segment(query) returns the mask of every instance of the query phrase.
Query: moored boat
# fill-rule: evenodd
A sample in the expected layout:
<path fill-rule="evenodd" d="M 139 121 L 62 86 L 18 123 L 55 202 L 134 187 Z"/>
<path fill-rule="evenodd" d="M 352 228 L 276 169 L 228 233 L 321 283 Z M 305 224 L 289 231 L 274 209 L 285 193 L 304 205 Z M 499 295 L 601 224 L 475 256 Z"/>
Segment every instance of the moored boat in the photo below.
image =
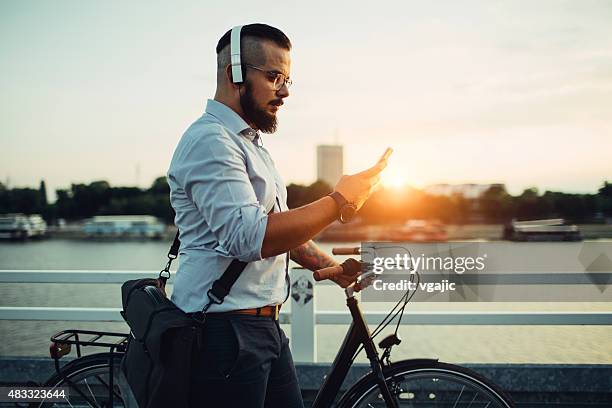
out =
<path fill-rule="evenodd" d="M 45 236 L 48 226 L 40 214 L 27 215 L 22 213 L 12 213 L 10 214 L 4 214 L 0 215 L 0 239 L 20 239 L 39 238 Z"/>
<path fill-rule="evenodd" d="M 83 227 L 83 231 L 88 238 L 138 238 L 159 239 L 163 237 L 166 227 L 156 217 L 147 215 L 114 215 L 112 216 L 95 216 L 86 222 Z"/>
<path fill-rule="evenodd" d="M 565 220 L 560 217 L 555 219 L 549 219 L 522 221 L 514 220 L 505 226 L 504 231 L 503 238 L 512 241 L 582 241 L 582 235 L 579 229 L 576 225 L 570 225 L 566 224 Z"/>

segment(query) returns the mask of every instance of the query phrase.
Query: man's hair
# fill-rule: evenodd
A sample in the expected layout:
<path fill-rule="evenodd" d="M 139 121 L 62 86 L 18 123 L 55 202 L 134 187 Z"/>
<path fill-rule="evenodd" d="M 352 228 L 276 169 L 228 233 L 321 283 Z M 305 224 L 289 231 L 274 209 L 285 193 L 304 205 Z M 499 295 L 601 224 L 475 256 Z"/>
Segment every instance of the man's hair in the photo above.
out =
<path fill-rule="evenodd" d="M 263 52 L 260 42 L 263 40 L 271 41 L 285 50 L 290 51 L 292 46 L 288 37 L 280 30 L 267 24 L 255 23 L 242 26 L 241 32 L 241 49 L 242 63 L 247 63 L 260 65 L 265 63 Z M 216 47 L 218 69 L 224 69 L 230 62 L 230 52 L 229 48 L 231 39 L 231 30 L 228 30 L 220 39 Z"/>

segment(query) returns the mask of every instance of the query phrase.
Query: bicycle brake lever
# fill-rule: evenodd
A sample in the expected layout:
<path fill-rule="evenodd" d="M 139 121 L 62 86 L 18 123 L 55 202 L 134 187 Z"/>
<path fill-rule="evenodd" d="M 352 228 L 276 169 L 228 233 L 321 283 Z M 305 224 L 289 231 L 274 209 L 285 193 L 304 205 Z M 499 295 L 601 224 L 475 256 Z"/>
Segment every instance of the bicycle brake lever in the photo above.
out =
<path fill-rule="evenodd" d="M 345 288 L 345 293 L 347 298 L 352 297 L 355 293 L 359 292 L 368 287 L 373 283 L 377 275 L 374 271 L 369 271 L 359 276 L 359 281 L 353 283 Z"/>

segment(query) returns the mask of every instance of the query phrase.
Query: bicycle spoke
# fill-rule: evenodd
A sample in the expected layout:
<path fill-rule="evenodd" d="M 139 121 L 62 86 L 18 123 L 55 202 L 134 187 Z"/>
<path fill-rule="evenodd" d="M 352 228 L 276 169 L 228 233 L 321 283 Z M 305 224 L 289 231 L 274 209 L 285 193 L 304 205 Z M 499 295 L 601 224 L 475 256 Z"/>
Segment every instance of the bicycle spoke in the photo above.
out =
<path fill-rule="evenodd" d="M 67 382 L 70 388 L 74 389 L 80 396 L 84 398 L 87 403 L 91 406 L 92 403 L 88 396 L 72 381 L 71 380 L 67 380 Z M 70 404 L 69 400 L 68 403 Z"/>
<path fill-rule="evenodd" d="M 110 382 L 107 383 L 106 381 L 99 376 L 96 376 L 101 383 L 106 387 L 107 391 L 110 390 Z M 123 403 L 123 399 L 121 396 L 115 389 L 117 387 L 113 386 L 113 395 L 120 399 Z"/>
<path fill-rule="evenodd" d="M 476 399 L 478 395 L 478 394 L 477 392 L 474 396 L 474 397 L 470 403 L 468 407 L 469 408 L 473 405 L 472 404 Z"/>
<path fill-rule="evenodd" d="M 459 368 L 457 372 L 450 370 L 447 366 L 442 369 L 418 369 L 400 374 L 394 374 L 392 379 L 387 380 L 388 386 L 399 406 L 405 408 L 433 408 L 437 407 L 444 408 L 495 408 L 509 407 L 505 400 L 480 379 L 471 377 Z M 363 394 L 356 394 L 357 402 L 352 405 L 341 405 L 355 408 L 363 408 L 382 407 L 386 406 L 383 401 L 377 384 Z"/>
<path fill-rule="evenodd" d="M 463 393 L 465 389 L 465 386 L 463 386 L 456 401 L 455 400 L 455 405 L 454 403 L 453 408 L 456 408 L 459 401 L 460 400 Z"/>
<path fill-rule="evenodd" d="M 85 377 L 84 382 L 88 389 L 90 393 L 90 394 L 93 398 L 96 405 L 96 406 L 92 408 L 99 408 L 97 404 L 98 404 L 97 400 L 90 387 L 88 383 L 86 378 Z"/>
<path fill-rule="evenodd" d="M 55 375 L 45 382 L 45 386 L 54 389 L 67 388 L 67 395 L 60 401 L 44 401 L 35 407 L 42 408 L 79 408 L 84 407 L 105 408 L 126 407 L 126 385 L 119 381 L 113 381 L 112 386 L 110 379 L 114 377 L 114 373 L 118 373 L 120 354 L 111 355 L 115 360 L 113 364 L 109 364 L 109 354 L 101 353 L 82 357 L 67 365 Z M 109 372 L 112 365 L 113 373 Z"/>

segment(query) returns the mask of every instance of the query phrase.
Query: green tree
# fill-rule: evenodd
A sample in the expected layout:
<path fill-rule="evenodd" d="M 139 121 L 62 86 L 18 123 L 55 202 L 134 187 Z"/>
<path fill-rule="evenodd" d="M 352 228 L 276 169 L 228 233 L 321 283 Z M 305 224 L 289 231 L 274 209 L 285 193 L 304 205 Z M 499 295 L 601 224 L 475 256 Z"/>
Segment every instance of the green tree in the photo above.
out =
<path fill-rule="evenodd" d="M 307 204 L 317 200 L 332 192 L 332 188 L 326 183 L 322 181 L 317 181 L 308 186 L 303 186 L 294 184 L 290 184 L 287 188 L 287 203 L 289 208 L 296 208 Z"/>
<path fill-rule="evenodd" d="M 508 193 L 503 183 L 498 185 L 493 185 L 482 194 L 477 200 L 479 205 L 480 210 L 487 222 L 500 223 L 504 223 L 509 221 L 512 217 L 512 198 Z"/>
<path fill-rule="evenodd" d="M 605 197 L 612 197 L 612 183 L 607 183 L 609 182 L 605 181 L 603 186 L 598 190 L 598 194 Z"/>
<path fill-rule="evenodd" d="M 27 214 L 40 213 L 42 206 L 41 199 L 39 191 L 31 188 L 15 188 L 9 191 L 7 203 L 7 212 L 21 212 Z"/>
<path fill-rule="evenodd" d="M 603 186 L 598 190 L 598 210 L 607 216 L 612 216 L 612 184 L 605 181 Z"/>
<path fill-rule="evenodd" d="M 72 192 L 72 199 L 74 202 L 74 206 L 79 217 L 90 217 L 96 215 L 101 207 L 108 204 L 111 198 L 111 188 L 108 182 L 104 181 L 95 181 L 88 185 L 82 184 L 72 184 L 71 188 Z"/>
<path fill-rule="evenodd" d="M 46 185 L 44 180 L 41 180 L 39 187 L 39 192 L 40 196 L 41 204 L 42 207 L 46 207 L 48 205 L 47 198 Z"/>
<path fill-rule="evenodd" d="M 56 192 L 55 212 L 59 218 L 69 219 L 73 219 L 78 217 L 77 210 L 74 202 L 72 198 L 72 190 L 58 189 Z"/>
<path fill-rule="evenodd" d="M 167 180 L 165 176 L 161 176 L 161 177 L 156 178 L 148 191 L 153 194 L 169 195 L 170 191 L 170 188 L 168 184 Z"/>

